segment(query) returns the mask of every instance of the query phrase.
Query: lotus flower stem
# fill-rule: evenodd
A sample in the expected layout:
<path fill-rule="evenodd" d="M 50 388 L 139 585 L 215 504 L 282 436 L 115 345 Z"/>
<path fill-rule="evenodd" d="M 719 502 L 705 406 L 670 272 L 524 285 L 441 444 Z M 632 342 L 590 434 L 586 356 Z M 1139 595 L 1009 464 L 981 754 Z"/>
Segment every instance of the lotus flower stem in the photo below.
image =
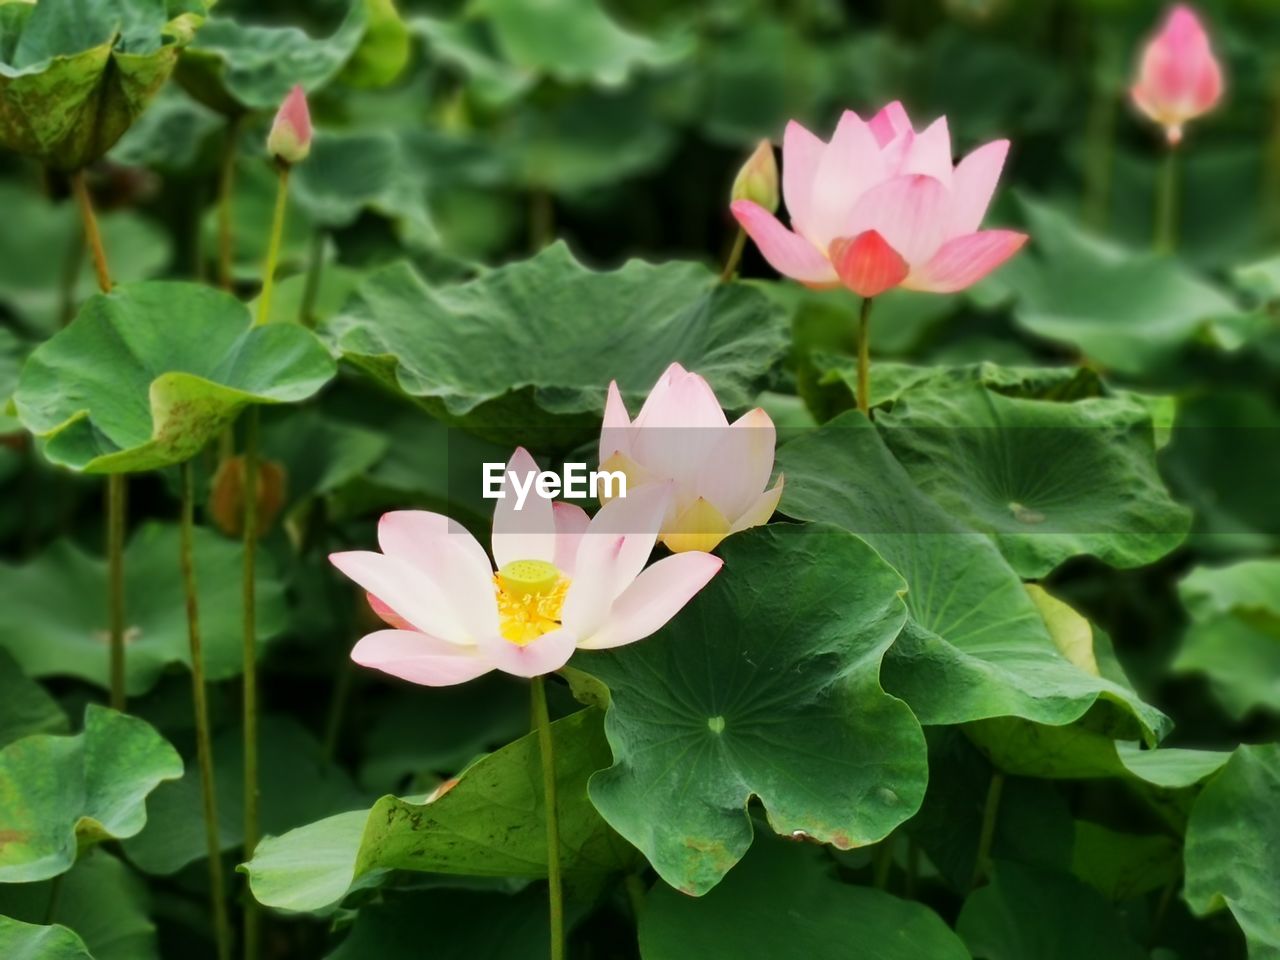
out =
<path fill-rule="evenodd" d="M 739 227 L 732 247 L 720 276 L 721 282 L 729 282 L 735 275 L 745 248 L 747 236 L 745 231 Z"/>
<path fill-rule="evenodd" d="M 894 835 L 891 833 L 878 844 L 873 855 L 873 881 L 875 889 L 883 891 L 887 890 L 889 877 L 892 869 L 893 861 L 893 851 Z"/>
<path fill-rule="evenodd" d="M 209 722 L 193 550 L 194 518 L 194 470 L 189 459 L 180 467 L 182 494 L 180 532 L 180 564 L 185 593 L 191 663 L 193 696 L 197 741 L 197 755 L 200 773 L 210 881 L 213 922 L 219 960 L 230 960 L 231 952 L 230 926 L 224 896 L 224 882 L 218 824 L 210 726 Z"/>
<path fill-rule="evenodd" d="M 997 770 L 992 775 L 984 807 L 977 851 L 974 866 L 974 870 L 970 884 L 970 889 L 976 888 L 987 872 L 993 840 L 1004 779 L 1004 774 Z"/>
<path fill-rule="evenodd" d="M 1120 101 L 1119 91 L 1115 76 L 1118 52 L 1114 36 L 1108 30 L 1098 30 L 1096 34 L 1099 62 L 1095 64 L 1092 94 L 1085 133 L 1084 194 L 1084 221 L 1096 230 L 1105 230 L 1109 219 L 1116 123 Z"/>
<path fill-rule="evenodd" d="M 1177 240 L 1177 193 L 1178 187 L 1176 161 L 1176 146 L 1170 145 L 1166 151 L 1159 170 L 1156 192 L 1155 229 L 1155 249 L 1159 252 L 1168 254 L 1175 251 Z"/>
<path fill-rule="evenodd" d="M 243 670 L 242 674 L 244 815 L 243 832 L 243 857 L 246 862 L 252 858 L 260 835 L 259 818 L 260 801 L 256 621 L 256 557 L 258 533 L 259 412 L 255 406 L 245 416 L 242 491 L 243 500 L 242 621 Z M 259 918 L 256 901 L 251 895 L 245 897 L 243 913 L 245 952 L 246 960 L 255 960 L 259 953 Z"/>
<path fill-rule="evenodd" d="M 534 676 L 531 681 L 533 721 L 539 740 L 544 789 L 549 893 L 550 937 L 550 960 L 565 960 L 564 912 L 559 845 L 558 811 L 553 741 L 545 690 L 545 682 L 542 676 Z"/>
<path fill-rule="evenodd" d="M 279 256 L 287 207 L 289 175 L 291 167 L 285 163 L 278 163 L 278 185 L 268 249 L 264 268 L 261 293 L 258 302 L 256 323 L 260 325 L 269 321 L 275 273 Z"/>
<path fill-rule="evenodd" d="M 43 926 L 50 926 L 55 923 L 63 888 L 63 882 L 66 875 L 65 872 L 53 878 L 50 884 L 50 889 L 43 921 Z"/>
<path fill-rule="evenodd" d="M 228 119 L 225 132 L 225 140 L 220 162 L 217 203 L 218 243 L 218 283 L 223 290 L 231 290 L 233 286 L 233 258 L 234 252 L 233 209 L 232 205 L 235 182 L 235 165 L 239 135 L 243 118 L 239 114 Z"/>
<path fill-rule="evenodd" d="M 299 309 L 298 322 L 308 328 L 314 328 L 316 324 L 315 308 L 324 266 L 324 256 L 327 243 L 327 235 L 324 230 L 316 229 L 312 236 L 302 298 Z"/>
<path fill-rule="evenodd" d="M 857 334 L 857 409 L 870 417 L 870 364 L 869 339 L 870 315 L 873 301 L 873 297 L 864 297 L 861 306 Z"/>
<path fill-rule="evenodd" d="M 555 212 L 553 200 L 550 191 L 543 187 L 535 187 L 530 195 L 529 224 L 529 235 L 531 248 L 536 252 L 549 245 L 555 238 Z"/>
<path fill-rule="evenodd" d="M 110 474 L 107 480 L 106 499 L 106 539 L 108 566 L 108 609 L 110 704 L 113 709 L 124 711 L 126 704 L 125 637 L 125 611 L 123 581 L 123 559 L 127 502 L 126 477 L 122 474 Z M 91 252 L 100 290 L 104 293 L 111 292 L 112 284 L 105 251 L 89 191 L 82 171 L 77 171 L 69 178 L 82 220 L 85 241 Z"/>

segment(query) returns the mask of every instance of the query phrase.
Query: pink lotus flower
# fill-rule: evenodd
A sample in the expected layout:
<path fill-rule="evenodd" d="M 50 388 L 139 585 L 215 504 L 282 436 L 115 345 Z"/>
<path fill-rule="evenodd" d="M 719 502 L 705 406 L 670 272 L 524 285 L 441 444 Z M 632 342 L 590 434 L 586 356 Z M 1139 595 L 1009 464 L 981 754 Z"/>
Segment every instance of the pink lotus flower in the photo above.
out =
<path fill-rule="evenodd" d="M 726 535 L 768 522 L 782 495 L 783 478 L 766 491 L 774 463 L 776 430 L 768 414 L 758 407 L 729 424 L 711 388 L 702 377 L 673 362 L 654 386 L 634 421 L 630 418 L 615 381 L 610 383 L 599 450 L 601 470 L 620 470 L 627 475 L 629 495 L 652 484 L 674 484 L 674 495 L 662 522 L 660 539 L 672 552 L 713 550 Z"/>
<path fill-rule="evenodd" d="M 382 516 L 378 533 L 381 552 L 356 551 L 331 554 L 331 563 L 367 591 L 374 610 L 392 627 L 363 636 L 350 655 L 358 663 L 419 684 L 441 686 L 462 683 L 495 669 L 528 678 L 559 670 L 577 648 L 606 649 L 643 639 L 662 627 L 719 571 L 723 561 L 703 552 L 667 557 L 646 568 L 671 492 L 660 484 L 609 502 L 591 520 L 580 507 L 539 497 L 534 484 L 519 511 L 508 479 L 507 496 L 496 503 L 491 544 L 497 572 L 477 540 L 446 516 L 423 511 L 397 511 Z M 517 449 L 507 466 L 525 482 L 538 468 L 524 448 Z"/>
<path fill-rule="evenodd" d="M 1010 144 L 1004 139 L 977 148 L 953 168 L 950 138 L 945 117 L 916 133 L 900 102 L 885 106 L 869 123 L 850 110 L 844 113 L 829 144 L 792 120 L 787 126 L 783 146 L 783 194 L 791 221 L 790 230 L 760 206 L 745 199 L 732 203 L 732 213 L 776 270 L 811 287 L 845 286 L 866 298 L 897 286 L 935 292 L 952 292 L 968 287 L 1011 257 L 1028 238 L 1011 230 L 978 230 L 996 186 Z"/>
<path fill-rule="evenodd" d="M 1130 92 L 1136 106 L 1149 117 L 1165 127 L 1168 141 L 1172 146 L 1180 143 L 1184 123 L 1209 111 L 1217 104 L 1222 94 L 1223 80 L 1220 66 L 1212 51 L 1208 37 L 1196 13 L 1188 6 L 1179 4 L 1173 7 L 1158 34 L 1151 38 L 1143 49 L 1137 78 Z"/>
<path fill-rule="evenodd" d="M 283 163 L 291 165 L 302 161 L 309 155 L 313 133 L 306 94 L 301 86 L 295 84 L 277 112 L 267 139 L 267 148 L 269 153 Z"/>

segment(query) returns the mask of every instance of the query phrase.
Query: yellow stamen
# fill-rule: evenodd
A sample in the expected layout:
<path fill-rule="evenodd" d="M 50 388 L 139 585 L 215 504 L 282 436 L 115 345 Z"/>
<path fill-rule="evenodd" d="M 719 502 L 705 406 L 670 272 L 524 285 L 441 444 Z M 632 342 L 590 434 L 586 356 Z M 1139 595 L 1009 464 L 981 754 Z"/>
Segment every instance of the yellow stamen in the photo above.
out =
<path fill-rule="evenodd" d="M 525 645 L 561 627 L 561 612 L 570 581 L 552 564 L 545 561 L 521 560 L 505 564 L 494 577 L 500 621 L 500 633 L 505 639 L 518 645 Z"/>

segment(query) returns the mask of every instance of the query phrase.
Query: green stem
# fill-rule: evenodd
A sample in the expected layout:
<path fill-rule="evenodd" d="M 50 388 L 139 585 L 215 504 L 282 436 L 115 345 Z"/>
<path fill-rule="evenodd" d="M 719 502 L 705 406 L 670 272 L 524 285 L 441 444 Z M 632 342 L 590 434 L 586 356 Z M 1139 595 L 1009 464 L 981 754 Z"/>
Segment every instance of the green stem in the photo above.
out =
<path fill-rule="evenodd" d="M 1280 239 L 1280 62 L 1273 67 L 1272 86 L 1272 118 L 1264 168 L 1264 199 L 1268 226 L 1274 239 Z"/>
<path fill-rule="evenodd" d="M 234 284 L 233 270 L 234 254 L 233 211 L 233 199 L 235 180 L 235 165 L 242 115 L 238 114 L 228 119 L 225 132 L 225 139 L 219 168 L 217 207 L 218 237 L 218 284 L 225 290 L 231 290 Z"/>
<path fill-rule="evenodd" d="M 1148 935 L 1147 945 L 1149 950 L 1154 948 L 1157 943 L 1170 906 L 1177 890 L 1181 879 L 1181 869 L 1175 871 L 1162 890 L 1156 909 L 1153 915 Z"/>
<path fill-rule="evenodd" d="M 893 834 L 890 834 L 879 843 L 873 855 L 873 882 L 876 889 L 881 890 L 887 890 L 888 880 L 893 865 Z"/>
<path fill-rule="evenodd" d="M 313 232 L 303 294 L 299 310 L 298 323 L 313 329 L 316 323 L 315 308 L 320 286 L 324 263 L 324 256 L 327 238 L 323 230 L 318 229 Z"/>
<path fill-rule="evenodd" d="M 1119 98 L 1115 81 L 1114 62 L 1117 54 L 1116 45 L 1109 32 L 1104 29 L 1095 33 L 1096 62 L 1093 67 L 1092 95 L 1085 131 L 1084 184 L 1084 221 L 1096 230 L 1105 230 L 1109 218 L 1116 118 L 1118 112 Z"/>
<path fill-rule="evenodd" d="M 558 811 L 553 739 L 547 704 L 544 677 L 538 676 L 531 680 L 532 713 L 539 740 L 544 790 L 549 892 L 550 944 L 550 960 L 565 960 L 564 912 L 559 843 Z"/>
<path fill-rule="evenodd" d="M 529 226 L 530 244 L 535 252 L 549 245 L 555 238 L 555 214 L 554 205 L 550 191 L 542 187 L 535 187 L 530 196 Z"/>
<path fill-rule="evenodd" d="M 329 705 L 322 751 L 322 757 L 326 762 L 332 761 L 336 754 L 350 693 L 355 677 L 354 663 L 348 657 L 344 657 L 338 669 L 338 674 Z"/>
<path fill-rule="evenodd" d="M 86 242 L 92 254 L 95 271 L 100 290 L 105 293 L 112 289 L 112 283 L 106 255 L 92 201 L 82 169 L 70 175 L 70 184 L 80 212 Z"/>
<path fill-rule="evenodd" d="M 1177 192 L 1176 147 L 1171 145 L 1166 148 L 1165 154 L 1160 166 L 1156 191 L 1156 204 L 1154 246 L 1157 252 L 1171 254 L 1176 249 L 1177 239 Z"/>
<path fill-rule="evenodd" d="M 857 333 L 857 391 L 856 398 L 858 410 L 870 417 L 870 364 L 869 341 L 870 315 L 874 298 L 863 298 L 860 311 Z"/>
<path fill-rule="evenodd" d="M 260 835 L 259 822 L 260 793 L 258 739 L 258 693 L 256 631 L 256 558 L 258 535 L 258 500 L 259 458 L 258 454 L 259 410 L 252 406 L 245 417 L 241 491 L 243 497 L 242 624 L 243 668 L 243 772 L 244 790 L 243 857 L 246 862 L 252 859 Z M 260 928 L 257 904 L 252 895 L 246 895 L 243 902 L 245 960 L 255 960 L 259 954 Z"/>
<path fill-rule="evenodd" d="M 266 323 L 270 316 L 270 308 L 274 284 L 274 279 L 280 251 L 288 199 L 289 165 L 280 162 L 278 166 L 279 173 L 277 193 L 267 254 L 263 274 L 262 287 L 255 324 L 261 325 Z"/>
<path fill-rule="evenodd" d="M 997 770 L 992 775 L 984 807 L 978 847 L 975 860 L 974 871 L 969 888 L 976 888 L 982 878 L 986 875 L 994 836 L 1001 794 L 1004 782 L 1004 774 Z"/>
<path fill-rule="evenodd" d="M 55 923 L 57 913 L 63 888 L 63 882 L 66 874 L 62 873 L 52 879 L 43 922 L 46 927 Z"/>
<path fill-rule="evenodd" d="M 125 603 L 124 598 L 123 565 L 127 502 L 127 480 L 125 474 L 110 474 L 107 479 L 106 497 L 107 502 L 108 611 L 109 625 L 110 705 L 115 710 L 124 711 L 126 707 Z"/>
<path fill-rule="evenodd" d="M 193 697 L 207 849 L 213 920 L 219 960 L 230 960 L 231 952 L 230 926 L 224 896 L 224 882 L 218 826 L 211 740 L 193 551 L 194 521 L 194 471 L 190 460 L 181 465 L 182 496 L 180 534 L 180 564 L 185 594 L 190 650 Z"/>
<path fill-rule="evenodd" d="M 743 228 L 739 227 L 732 247 L 720 276 L 721 283 L 732 281 L 738 269 L 745 248 L 746 234 Z"/>
<path fill-rule="evenodd" d="M 624 884 L 634 919 L 638 922 L 643 908 L 647 893 L 644 881 L 638 873 L 628 873 L 625 877 Z"/>

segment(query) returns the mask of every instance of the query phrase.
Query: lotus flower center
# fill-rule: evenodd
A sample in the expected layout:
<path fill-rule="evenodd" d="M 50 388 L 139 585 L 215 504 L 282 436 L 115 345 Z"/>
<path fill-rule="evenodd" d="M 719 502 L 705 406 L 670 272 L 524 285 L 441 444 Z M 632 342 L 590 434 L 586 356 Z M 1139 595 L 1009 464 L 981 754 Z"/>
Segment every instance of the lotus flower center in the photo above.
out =
<path fill-rule="evenodd" d="M 561 627 L 561 612 L 570 581 L 551 563 L 538 560 L 517 560 L 504 565 L 494 577 L 500 622 L 500 633 L 507 640 L 518 645 L 524 645 Z"/>

